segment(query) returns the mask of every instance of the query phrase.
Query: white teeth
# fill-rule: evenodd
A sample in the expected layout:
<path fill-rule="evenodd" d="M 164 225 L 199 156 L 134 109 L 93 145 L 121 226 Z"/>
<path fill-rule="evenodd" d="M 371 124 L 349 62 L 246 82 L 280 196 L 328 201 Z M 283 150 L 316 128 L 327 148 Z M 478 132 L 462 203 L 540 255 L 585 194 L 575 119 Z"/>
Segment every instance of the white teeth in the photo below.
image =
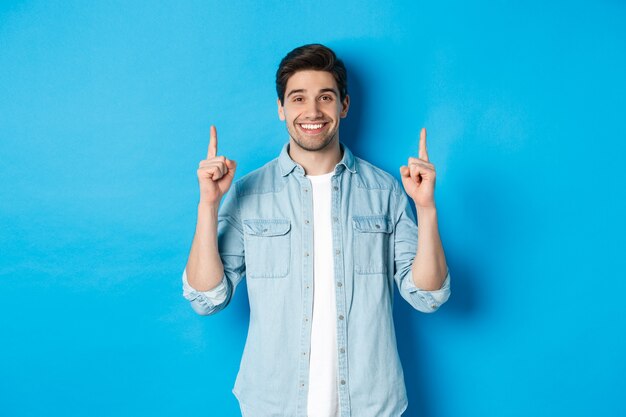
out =
<path fill-rule="evenodd" d="M 318 129 L 322 127 L 324 125 L 322 124 L 301 124 L 302 128 L 312 130 Z"/>

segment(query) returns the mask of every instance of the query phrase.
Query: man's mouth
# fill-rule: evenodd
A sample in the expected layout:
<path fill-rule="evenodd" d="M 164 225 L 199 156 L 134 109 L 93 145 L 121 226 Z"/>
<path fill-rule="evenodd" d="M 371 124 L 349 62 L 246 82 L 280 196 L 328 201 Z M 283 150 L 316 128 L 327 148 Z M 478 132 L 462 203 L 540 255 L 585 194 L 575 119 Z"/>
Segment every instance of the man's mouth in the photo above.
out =
<path fill-rule="evenodd" d="M 328 122 L 322 122 L 318 123 L 299 123 L 298 125 L 305 133 L 313 135 L 322 132 L 324 128 Z"/>

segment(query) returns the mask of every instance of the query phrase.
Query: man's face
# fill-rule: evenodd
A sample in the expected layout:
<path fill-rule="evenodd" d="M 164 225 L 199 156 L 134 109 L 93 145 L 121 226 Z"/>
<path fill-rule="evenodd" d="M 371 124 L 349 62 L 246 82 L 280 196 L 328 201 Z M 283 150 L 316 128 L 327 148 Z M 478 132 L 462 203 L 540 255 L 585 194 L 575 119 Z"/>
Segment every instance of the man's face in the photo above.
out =
<path fill-rule="evenodd" d="M 319 151 L 338 140 L 338 134 L 340 118 L 346 117 L 349 105 L 349 99 L 348 95 L 341 103 L 337 84 L 331 73 L 325 71 L 309 70 L 295 72 L 288 80 L 285 91 L 284 104 L 283 106 L 278 99 L 278 111 L 280 119 L 285 121 L 290 136 L 297 145 L 308 151 Z"/>

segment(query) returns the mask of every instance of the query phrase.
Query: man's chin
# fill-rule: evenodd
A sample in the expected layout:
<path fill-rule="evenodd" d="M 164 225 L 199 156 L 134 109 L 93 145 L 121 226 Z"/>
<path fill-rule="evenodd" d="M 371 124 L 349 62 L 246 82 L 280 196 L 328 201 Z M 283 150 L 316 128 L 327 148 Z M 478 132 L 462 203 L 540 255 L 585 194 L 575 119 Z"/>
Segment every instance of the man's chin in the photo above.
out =
<path fill-rule="evenodd" d="M 297 145 L 304 150 L 312 152 L 324 150 L 326 148 L 333 142 L 333 137 L 329 138 L 324 138 L 320 139 L 295 137 L 292 136 L 292 138 Z"/>
<path fill-rule="evenodd" d="M 334 132 L 329 136 L 315 137 L 317 136 L 308 137 L 304 136 L 298 132 L 289 132 L 289 135 L 295 144 L 300 148 L 306 151 L 311 152 L 316 152 L 321 151 L 325 149 L 332 144 L 337 136 L 336 132 Z M 292 133 L 298 133 L 297 135 L 293 135 Z"/>

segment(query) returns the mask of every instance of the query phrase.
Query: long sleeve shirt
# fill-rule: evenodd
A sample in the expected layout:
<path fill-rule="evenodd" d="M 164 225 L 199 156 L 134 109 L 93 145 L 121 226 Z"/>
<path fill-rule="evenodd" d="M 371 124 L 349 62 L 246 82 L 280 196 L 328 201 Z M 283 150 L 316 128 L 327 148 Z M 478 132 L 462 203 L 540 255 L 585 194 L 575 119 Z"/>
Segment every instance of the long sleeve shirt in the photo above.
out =
<path fill-rule="evenodd" d="M 218 214 L 218 246 L 225 273 L 221 283 L 211 291 L 201 292 L 190 287 L 183 273 L 183 294 L 197 313 L 204 315 L 217 313 L 228 305 L 239 282 L 246 276 L 250 309 L 250 325 L 241 363 L 233 391 L 239 402 L 243 415 L 257 417 L 283 416 L 306 417 L 310 365 L 313 263 L 313 206 L 310 182 L 302 167 L 289 158 L 287 143 L 278 157 L 234 183 L 224 200 Z M 398 355 L 392 313 L 395 283 L 401 296 L 417 310 L 428 313 L 436 311 L 450 296 L 450 272 L 440 290 L 428 291 L 415 287 L 411 267 L 416 253 L 418 227 L 407 197 L 398 181 L 389 174 L 352 154 L 342 143 L 343 158 L 336 166 L 331 181 L 332 246 L 334 261 L 339 409 L 342 417 L 399 417 L 408 405 L 401 362 Z"/>

